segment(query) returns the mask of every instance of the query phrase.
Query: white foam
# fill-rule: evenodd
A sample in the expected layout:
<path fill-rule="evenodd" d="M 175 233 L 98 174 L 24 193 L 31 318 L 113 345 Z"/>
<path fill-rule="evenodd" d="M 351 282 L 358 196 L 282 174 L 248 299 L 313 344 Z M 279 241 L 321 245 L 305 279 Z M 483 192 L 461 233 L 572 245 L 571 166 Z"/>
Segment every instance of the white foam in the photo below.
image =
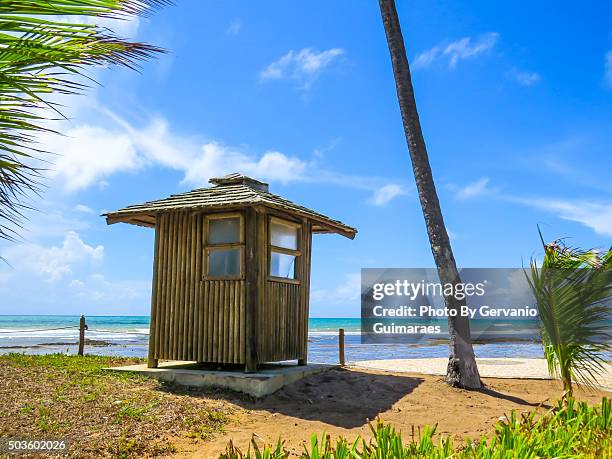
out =
<path fill-rule="evenodd" d="M 309 336 L 338 336 L 338 332 L 337 330 L 333 331 L 325 331 L 316 330 L 312 331 L 309 331 Z M 362 333 L 359 331 L 345 331 L 345 335 L 359 335 Z"/>

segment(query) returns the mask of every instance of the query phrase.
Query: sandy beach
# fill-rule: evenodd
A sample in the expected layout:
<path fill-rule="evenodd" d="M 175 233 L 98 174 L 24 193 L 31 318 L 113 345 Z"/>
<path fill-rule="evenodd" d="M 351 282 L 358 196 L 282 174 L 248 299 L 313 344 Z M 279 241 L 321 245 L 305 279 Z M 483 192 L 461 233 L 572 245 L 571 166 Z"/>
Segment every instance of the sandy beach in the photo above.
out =
<path fill-rule="evenodd" d="M 524 358 L 516 358 L 476 358 L 481 377 L 513 379 L 537 379 L 546 380 L 550 379 L 546 359 Z M 442 358 L 429 358 L 427 359 L 405 359 L 383 360 L 371 360 L 354 362 L 353 366 L 357 368 L 405 373 L 420 373 L 430 375 L 445 375 L 448 359 Z M 603 390 L 612 391 L 612 366 L 609 362 L 606 367 L 606 371 L 597 377 L 598 387 Z"/>
<path fill-rule="evenodd" d="M 384 371 L 353 367 L 333 370 L 297 382 L 260 401 L 254 401 L 238 398 L 229 401 L 235 408 L 233 419 L 224 432 L 205 444 L 184 440 L 178 443 L 177 457 L 218 457 L 230 440 L 245 452 L 253 434 L 260 443 L 273 444 L 281 436 L 291 451 L 300 452 L 312 433 L 342 436 L 352 439 L 359 435 L 365 438 L 371 437 L 368 422 L 378 417 L 396 426 L 408 438 L 413 428 L 437 424 L 439 433 L 452 436 L 460 442 L 467 438 L 476 438 L 492 432 L 498 419 L 514 410 L 519 412 L 550 408 L 562 393 L 559 381 L 536 379 L 483 378 L 486 388 L 480 391 L 468 391 L 449 387 L 440 376 L 414 372 Z M 599 403 L 606 392 L 577 390 L 577 399 Z M 400 361 L 387 361 L 386 365 L 406 368 L 407 363 Z"/>
<path fill-rule="evenodd" d="M 14 354 L 0 357 L 0 411 L 4 419 L 0 426 L 0 436 L 28 436 L 33 438 L 51 434 L 69 439 L 71 443 L 70 457 L 97 457 L 101 454 L 136 456 L 162 454 L 183 457 L 217 458 L 231 441 L 243 451 L 247 450 L 251 438 L 255 436 L 259 445 L 274 444 L 281 437 L 293 453 L 303 452 L 303 442 L 309 442 L 311 435 L 329 434 L 334 438 L 341 436 L 353 441 L 357 436 L 371 438 L 368 422 L 379 418 L 401 430 L 406 441 L 426 425 L 437 425 L 437 433 L 453 437 L 459 445 L 467 438 L 474 439 L 493 432 L 496 421 L 512 412 L 528 412 L 538 409 L 544 412 L 556 404 L 562 393 L 561 382 L 546 379 L 482 378 L 486 388 L 475 392 L 448 387 L 441 375 L 397 371 L 417 364 L 424 371 L 440 364 L 435 361 L 381 361 L 376 364 L 396 369 L 391 371 L 351 367 L 336 367 L 286 386 L 274 394 L 258 400 L 241 393 L 212 388 L 192 388 L 159 382 L 155 379 L 136 375 L 110 372 L 103 368 L 145 363 L 142 359 L 89 356 L 82 357 L 58 355 L 32 356 Z M 575 396 L 594 405 L 610 393 L 599 390 L 587 391 L 576 388 Z M 513 368 L 513 358 L 497 364 L 501 376 L 511 374 L 503 371 Z M 484 374 L 488 369 L 485 363 L 481 368 Z"/>

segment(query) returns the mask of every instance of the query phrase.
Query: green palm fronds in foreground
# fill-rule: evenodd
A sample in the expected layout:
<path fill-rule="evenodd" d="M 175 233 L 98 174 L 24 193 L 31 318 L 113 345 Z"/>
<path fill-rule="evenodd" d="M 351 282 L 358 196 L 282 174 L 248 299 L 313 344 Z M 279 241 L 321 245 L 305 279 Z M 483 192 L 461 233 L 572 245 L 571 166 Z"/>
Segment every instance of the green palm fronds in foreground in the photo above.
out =
<path fill-rule="evenodd" d="M 591 387 L 596 384 L 596 377 L 605 370 L 605 354 L 610 351 L 610 336 L 606 321 L 610 319 L 610 302 L 612 298 L 612 248 L 606 252 L 573 248 L 558 240 L 544 245 L 544 257 L 540 268 L 535 260 L 531 260 L 531 270 L 527 278 L 534 295 L 539 314 L 542 341 L 550 375 L 561 378 L 564 386 L 564 398 L 572 397 L 572 381 Z"/>
<path fill-rule="evenodd" d="M 0 5 L 0 238 L 13 239 L 23 210 L 26 206 L 24 200 L 29 193 L 39 191 L 39 170 L 36 166 L 42 158 L 45 146 L 36 144 L 36 133 L 50 130 L 43 121 L 60 117 L 60 108 L 48 98 L 53 94 L 71 94 L 83 92 L 85 85 L 79 81 L 86 68 L 93 66 L 120 65 L 132 68 L 142 61 L 161 51 L 157 47 L 120 38 L 107 28 L 95 24 L 103 18 L 126 20 L 132 15 L 144 14 L 168 2 L 164 0 L 1 0 Z"/>

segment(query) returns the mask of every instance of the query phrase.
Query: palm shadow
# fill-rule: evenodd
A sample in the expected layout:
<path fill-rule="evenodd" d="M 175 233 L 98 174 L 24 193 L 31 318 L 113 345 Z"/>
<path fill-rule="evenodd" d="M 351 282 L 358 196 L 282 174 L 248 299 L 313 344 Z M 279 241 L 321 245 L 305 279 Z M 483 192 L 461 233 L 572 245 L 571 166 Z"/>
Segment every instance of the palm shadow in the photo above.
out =
<path fill-rule="evenodd" d="M 489 387 L 484 386 L 480 389 L 476 390 L 476 391 L 488 396 L 509 401 L 520 405 L 534 407 L 541 407 L 547 409 L 551 409 L 551 406 L 542 402 L 543 403 L 533 403 L 519 397 L 514 396 L 500 392 L 496 391 Z"/>

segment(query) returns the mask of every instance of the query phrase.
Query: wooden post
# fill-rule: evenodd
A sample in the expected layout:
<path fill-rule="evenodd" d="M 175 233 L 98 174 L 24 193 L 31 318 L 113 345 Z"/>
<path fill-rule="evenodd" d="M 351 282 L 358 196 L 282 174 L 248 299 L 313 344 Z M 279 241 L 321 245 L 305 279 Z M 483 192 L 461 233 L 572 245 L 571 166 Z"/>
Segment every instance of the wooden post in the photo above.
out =
<path fill-rule="evenodd" d="M 84 354 L 85 335 L 85 331 L 87 327 L 84 314 L 80 317 L 79 330 L 79 342 L 78 355 L 83 356 Z"/>
<path fill-rule="evenodd" d="M 302 248 L 303 252 L 302 259 L 302 270 L 301 274 L 302 284 L 301 288 L 302 296 L 300 300 L 302 304 L 300 309 L 301 313 L 300 321 L 301 325 L 301 343 L 302 357 L 298 359 L 298 365 L 303 366 L 307 365 L 308 348 L 309 308 L 310 275 L 311 263 L 311 241 L 312 225 L 307 219 L 303 219 L 301 232 L 302 240 Z"/>
<path fill-rule="evenodd" d="M 343 328 L 339 328 L 339 361 L 341 366 L 345 366 L 345 331 Z"/>
<path fill-rule="evenodd" d="M 258 251 L 257 242 L 258 218 L 257 213 L 254 208 L 250 207 L 245 212 L 246 251 L 245 276 L 246 280 L 245 305 L 245 325 L 246 331 L 245 348 L 245 372 L 249 373 L 256 372 L 258 364 L 257 349 L 257 329 L 256 325 L 258 305 L 259 287 L 258 283 L 259 277 L 259 271 L 257 255 Z"/>
<path fill-rule="evenodd" d="M 158 368 L 158 361 L 156 351 L 156 344 L 157 336 L 156 332 L 157 316 L 157 311 L 158 273 L 159 267 L 158 263 L 159 253 L 159 234 L 161 225 L 159 217 L 156 217 L 154 251 L 153 274 L 152 289 L 150 315 L 150 326 L 148 350 L 148 360 L 147 364 L 148 368 Z"/>

